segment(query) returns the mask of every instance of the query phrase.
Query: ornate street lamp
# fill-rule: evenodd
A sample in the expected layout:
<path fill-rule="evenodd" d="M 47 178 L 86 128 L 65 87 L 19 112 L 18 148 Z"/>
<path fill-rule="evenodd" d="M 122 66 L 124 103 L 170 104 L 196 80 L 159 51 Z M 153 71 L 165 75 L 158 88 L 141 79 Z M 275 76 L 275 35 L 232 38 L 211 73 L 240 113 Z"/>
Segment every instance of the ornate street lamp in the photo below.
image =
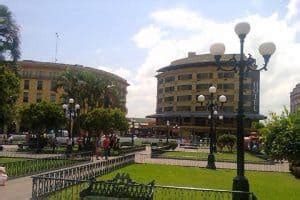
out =
<path fill-rule="evenodd" d="M 166 143 L 169 143 L 170 127 L 170 123 L 168 119 L 166 123 L 167 127 L 167 136 Z"/>
<path fill-rule="evenodd" d="M 66 116 L 69 120 L 69 139 L 73 140 L 72 141 L 72 146 L 74 146 L 74 142 L 73 127 L 72 128 L 73 123 L 73 119 L 74 119 L 78 116 L 80 108 L 80 105 L 78 104 L 74 104 L 74 99 L 72 98 L 70 98 L 68 102 L 68 104 L 63 104 L 62 106 L 65 112 Z"/>
<path fill-rule="evenodd" d="M 238 102 L 237 125 L 237 176 L 233 180 L 233 190 L 238 191 L 242 191 L 249 192 L 249 183 L 247 179 L 244 175 L 244 92 L 244 76 L 246 72 L 252 71 L 256 71 L 267 70 L 267 65 L 271 56 L 275 51 L 276 47 L 274 43 L 270 42 L 267 42 L 260 45 L 259 50 L 260 53 L 263 57 L 265 62 L 262 67 L 259 68 L 256 63 L 256 60 L 249 55 L 248 57 L 244 55 L 244 41 L 246 36 L 250 31 L 250 26 L 247 22 L 238 23 L 235 27 L 235 31 L 238 36 L 240 40 L 240 53 L 237 57 L 237 59 L 235 54 L 231 59 L 226 62 L 226 67 L 222 66 L 220 60 L 225 51 L 225 44 L 219 43 L 213 44 L 210 48 L 210 53 L 214 56 L 218 70 L 229 71 L 234 71 L 239 73 L 239 97 Z M 247 197 L 243 197 L 242 199 Z"/>
<path fill-rule="evenodd" d="M 210 142 L 210 152 L 208 156 L 208 162 L 206 167 L 210 169 L 216 169 L 214 152 L 216 152 L 216 143 L 215 120 L 218 115 L 218 109 L 223 107 L 223 105 L 227 100 L 226 96 L 222 95 L 219 97 L 219 101 L 221 104 L 221 106 L 218 105 L 214 98 L 214 94 L 216 93 L 216 87 L 214 86 L 210 86 L 209 90 L 210 96 L 209 103 L 208 101 L 207 108 L 210 113 L 208 117 L 208 118 L 210 121 L 210 130 L 209 134 Z M 199 95 L 198 97 L 198 101 L 202 104 L 201 105 L 203 104 L 205 100 L 205 96 L 203 95 Z M 223 119 L 223 115 L 222 117 L 220 114 L 219 119 Z"/>
<path fill-rule="evenodd" d="M 134 118 L 131 119 L 132 126 L 132 130 L 130 131 L 132 131 L 131 136 L 131 141 L 133 147 L 134 145 L 134 138 L 135 128 L 135 124 L 136 120 L 135 122 Z"/>

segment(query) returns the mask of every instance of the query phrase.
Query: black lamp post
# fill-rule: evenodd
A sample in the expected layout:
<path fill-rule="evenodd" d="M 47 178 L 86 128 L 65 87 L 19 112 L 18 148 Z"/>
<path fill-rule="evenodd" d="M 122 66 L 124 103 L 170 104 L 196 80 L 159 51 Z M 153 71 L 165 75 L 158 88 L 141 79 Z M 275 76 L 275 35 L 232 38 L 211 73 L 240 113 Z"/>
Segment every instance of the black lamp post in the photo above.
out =
<path fill-rule="evenodd" d="M 250 26 L 247 22 L 243 22 L 239 23 L 235 26 L 235 31 L 238 36 L 240 40 L 240 53 L 236 59 L 236 54 L 229 60 L 226 63 L 222 62 L 227 66 L 222 66 L 221 57 L 225 51 L 225 44 L 219 43 L 213 44 L 210 48 L 210 53 L 214 56 L 218 70 L 229 71 L 234 71 L 239 73 L 239 97 L 238 102 L 237 125 L 237 176 L 233 180 L 233 190 L 238 191 L 242 191 L 249 192 L 249 183 L 247 179 L 244 174 L 244 92 L 244 77 L 246 72 L 252 71 L 256 71 L 267 70 L 267 65 L 271 56 L 275 51 L 276 48 L 274 43 L 270 42 L 264 43 L 260 45 L 259 50 L 264 59 L 264 64 L 260 69 L 256 64 L 256 60 L 249 55 L 247 58 L 244 54 L 244 41 L 246 36 L 250 30 Z M 245 199 L 248 197 L 239 197 L 237 198 L 241 199 Z"/>
<path fill-rule="evenodd" d="M 166 143 L 169 143 L 170 127 L 170 123 L 168 119 L 166 123 L 167 127 L 167 134 Z"/>
<path fill-rule="evenodd" d="M 65 113 L 69 120 L 69 139 L 73 140 L 72 141 L 72 146 L 74 146 L 74 142 L 73 127 L 72 128 L 73 123 L 73 119 L 75 119 L 79 113 L 78 113 L 80 109 L 80 105 L 78 104 L 74 104 L 74 99 L 72 98 L 70 98 L 68 104 L 63 104 L 63 106 L 62 106 L 65 112 Z"/>
<path fill-rule="evenodd" d="M 209 110 L 210 114 L 208 117 L 210 120 L 210 130 L 209 134 L 210 140 L 210 152 L 208 156 L 208 159 L 207 168 L 212 169 L 216 169 L 214 152 L 216 152 L 216 144 L 215 119 L 218 115 L 218 109 L 223 106 L 223 104 L 227 101 L 226 96 L 222 95 L 219 97 L 219 101 L 221 104 L 221 106 L 218 105 L 214 98 L 214 94 L 216 93 L 216 87 L 211 85 L 209 89 L 210 97 L 209 101 L 207 105 L 207 109 Z M 198 100 L 201 104 L 202 105 L 205 100 L 205 96 L 203 95 L 199 95 L 198 98 Z M 223 119 L 223 116 L 219 116 L 220 119 Z"/>
<path fill-rule="evenodd" d="M 131 140 L 132 146 L 134 146 L 134 140 L 135 126 L 135 121 L 132 117 L 131 121 L 132 123 L 132 127 Z"/>

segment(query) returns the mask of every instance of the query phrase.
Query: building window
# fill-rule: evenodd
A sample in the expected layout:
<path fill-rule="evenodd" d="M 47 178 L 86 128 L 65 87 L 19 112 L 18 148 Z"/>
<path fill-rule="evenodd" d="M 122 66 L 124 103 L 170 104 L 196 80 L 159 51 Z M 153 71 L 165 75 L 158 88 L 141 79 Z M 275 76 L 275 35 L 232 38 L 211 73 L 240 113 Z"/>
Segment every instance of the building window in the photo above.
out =
<path fill-rule="evenodd" d="M 162 94 L 163 93 L 163 89 L 161 87 L 158 91 L 159 94 Z"/>
<path fill-rule="evenodd" d="M 191 111 L 191 107 L 189 106 L 177 106 L 177 111 Z"/>
<path fill-rule="evenodd" d="M 44 78 L 44 72 L 42 71 L 36 71 L 36 77 L 39 78 Z"/>
<path fill-rule="evenodd" d="M 244 85 L 244 89 L 251 89 L 251 84 L 249 83 L 245 83 Z"/>
<path fill-rule="evenodd" d="M 219 72 L 218 74 L 218 78 L 233 78 L 234 76 L 234 72 Z"/>
<path fill-rule="evenodd" d="M 197 80 L 208 79 L 212 79 L 213 77 L 213 73 L 198 73 L 197 76 Z"/>
<path fill-rule="evenodd" d="M 163 84 L 163 79 L 159 79 L 158 82 L 158 84 Z"/>
<path fill-rule="evenodd" d="M 51 91 L 56 91 L 57 83 L 57 81 L 51 81 Z"/>
<path fill-rule="evenodd" d="M 207 84 L 197 84 L 196 87 L 197 92 L 198 91 L 203 90 L 207 90 L 208 92 L 209 87 L 213 84 L 209 84 L 205 83 Z"/>
<path fill-rule="evenodd" d="M 181 86 L 177 86 L 177 90 L 179 91 L 192 90 L 192 85 L 179 85 Z"/>
<path fill-rule="evenodd" d="M 178 80 L 188 80 L 192 79 L 192 74 L 185 74 L 181 75 L 178 75 Z"/>
<path fill-rule="evenodd" d="M 185 101 L 191 101 L 192 100 L 192 96 L 190 95 L 185 95 L 183 96 L 177 96 L 177 100 L 178 102 Z"/>
<path fill-rule="evenodd" d="M 29 80 L 24 80 L 24 88 L 25 90 L 29 90 Z"/>
<path fill-rule="evenodd" d="M 206 111 L 207 110 L 206 106 L 196 106 L 195 109 L 195 111 Z"/>
<path fill-rule="evenodd" d="M 165 79 L 165 83 L 171 82 L 175 81 L 175 77 L 173 76 L 169 77 L 166 77 Z"/>
<path fill-rule="evenodd" d="M 248 112 L 253 112 L 253 111 L 252 107 L 249 106 L 245 106 L 244 109 L 244 111 L 250 113 Z"/>
<path fill-rule="evenodd" d="M 169 93 L 174 91 L 174 86 L 170 86 L 172 87 L 166 87 L 165 89 L 165 93 Z"/>
<path fill-rule="evenodd" d="M 29 102 L 29 93 L 27 92 L 23 92 L 23 102 L 25 103 Z"/>
<path fill-rule="evenodd" d="M 158 103 L 162 103 L 163 98 L 162 100 L 162 98 L 158 98 Z"/>
<path fill-rule="evenodd" d="M 51 94 L 50 97 L 50 101 L 52 102 L 56 102 L 56 94 Z"/>
<path fill-rule="evenodd" d="M 232 83 L 227 83 L 229 84 L 226 83 L 224 84 L 218 84 L 217 87 L 219 89 L 234 89 L 234 84 Z"/>
<path fill-rule="evenodd" d="M 233 112 L 234 111 L 234 107 L 232 106 L 224 106 L 223 109 L 224 112 Z"/>
<path fill-rule="evenodd" d="M 169 107 L 164 107 L 164 110 L 165 112 L 169 112 L 173 111 L 173 107 L 171 106 Z"/>
<path fill-rule="evenodd" d="M 244 95 L 244 102 L 250 102 L 251 100 L 251 95 Z"/>
<path fill-rule="evenodd" d="M 234 72 L 219 72 L 218 74 L 218 78 L 233 78 L 234 76 Z"/>
<path fill-rule="evenodd" d="M 43 88 L 43 81 L 42 80 L 38 80 L 37 83 L 37 90 L 42 90 Z"/>
<path fill-rule="evenodd" d="M 174 101 L 174 97 L 172 96 L 168 97 L 165 97 L 164 100 L 166 102 L 173 102 Z"/>
<path fill-rule="evenodd" d="M 36 102 L 41 102 L 42 100 L 42 93 L 37 93 L 36 98 Z"/>
<path fill-rule="evenodd" d="M 157 108 L 157 113 L 161 113 L 162 112 L 162 108 Z"/>

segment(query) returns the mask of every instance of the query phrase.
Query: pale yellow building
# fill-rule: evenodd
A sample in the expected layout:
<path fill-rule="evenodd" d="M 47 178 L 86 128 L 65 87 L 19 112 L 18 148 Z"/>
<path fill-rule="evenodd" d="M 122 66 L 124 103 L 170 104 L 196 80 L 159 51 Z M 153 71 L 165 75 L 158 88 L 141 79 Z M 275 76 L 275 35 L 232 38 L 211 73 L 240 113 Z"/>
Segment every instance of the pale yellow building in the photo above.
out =
<path fill-rule="evenodd" d="M 169 65 L 158 70 L 157 79 L 157 96 L 156 113 L 146 117 L 156 118 L 158 127 L 166 127 L 166 122 L 169 121 L 171 126 L 180 125 L 181 129 L 185 129 L 199 135 L 209 133 L 209 113 L 205 106 L 201 105 L 196 99 L 200 94 L 205 95 L 207 103 L 209 98 L 208 88 L 213 84 L 217 89 L 216 96 L 224 95 L 228 98 L 222 109 L 219 110 L 219 114 L 225 117 L 223 120 L 217 120 L 217 131 L 226 133 L 227 132 L 236 132 L 236 116 L 238 104 L 238 96 L 239 84 L 238 73 L 218 70 L 215 64 L 214 57 L 208 54 L 197 55 L 191 51 L 186 58 L 175 60 Z M 266 118 L 259 114 L 259 94 L 260 76 L 259 72 L 247 72 L 244 82 L 244 107 L 246 115 L 245 120 L 246 131 L 250 128 L 252 122 Z M 226 64 L 229 59 L 232 58 L 233 54 L 227 54 L 222 57 L 221 64 Z"/>
<path fill-rule="evenodd" d="M 56 79 L 60 76 L 60 74 L 68 69 L 73 70 L 80 70 L 89 71 L 101 76 L 111 79 L 114 84 L 117 88 L 118 93 L 120 97 L 121 107 L 123 111 L 127 112 L 126 106 L 126 102 L 127 88 L 128 84 L 126 80 L 114 74 L 93 68 L 87 67 L 80 65 L 73 65 L 57 63 L 43 62 L 27 60 L 18 62 L 19 72 L 21 78 L 20 85 L 20 93 L 18 101 L 18 105 L 28 104 L 43 101 L 47 101 L 59 103 L 63 103 L 61 96 L 64 90 L 60 89 L 57 91 L 55 90 L 57 81 Z"/>

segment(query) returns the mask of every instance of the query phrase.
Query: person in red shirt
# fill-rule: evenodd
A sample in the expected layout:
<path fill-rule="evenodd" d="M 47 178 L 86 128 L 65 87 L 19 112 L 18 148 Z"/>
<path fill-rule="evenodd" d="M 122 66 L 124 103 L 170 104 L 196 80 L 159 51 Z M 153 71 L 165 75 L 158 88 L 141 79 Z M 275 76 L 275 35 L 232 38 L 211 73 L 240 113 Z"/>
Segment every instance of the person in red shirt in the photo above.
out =
<path fill-rule="evenodd" d="M 102 148 L 103 146 L 104 152 L 105 160 L 108 160 L 108 156 L 110 145 L 110 141 L 108 135 L 105 135 L 105 138 L 102 144 Z"/>

